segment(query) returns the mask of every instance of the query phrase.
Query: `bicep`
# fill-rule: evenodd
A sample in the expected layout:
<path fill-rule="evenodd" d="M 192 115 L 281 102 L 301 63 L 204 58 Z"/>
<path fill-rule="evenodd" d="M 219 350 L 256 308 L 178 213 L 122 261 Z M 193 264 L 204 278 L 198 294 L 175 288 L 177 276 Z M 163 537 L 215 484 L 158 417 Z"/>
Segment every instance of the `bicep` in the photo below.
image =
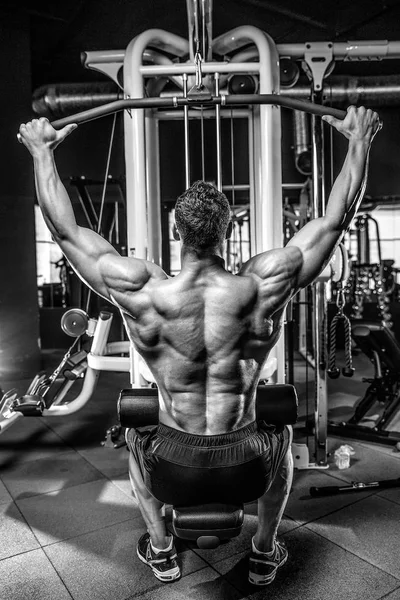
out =
<path fill-rule="evenodd" d="M 297 285 L 298 289 L 303 288 L 312 283 L 323 270 L 329 261 L 334 251 L 341 240 L 343 235 L 343 230 L 332 227 L 329 221 L 326 217 L 322 217 L 313 220 L 308 223 L 297 233 L 291 238 L 286 247 L 297 247 L 303 256 L 297 278 Z"/>
<path fill-rule="evenodd" d="M 74 270 L 83 281 L 94 291 L 108 300 L 112 301 L 111 296 L 113 290 L 118 289 L 128 292 L 128 288 L 137 288 L 138 284 L 143 285 L 145 278 L 148 277 L 145 261 L 123 257 L 116 251 L 112 245 L 99 235 L 90 229 L 78 227 L 74 236 L 56 240 Z"/>

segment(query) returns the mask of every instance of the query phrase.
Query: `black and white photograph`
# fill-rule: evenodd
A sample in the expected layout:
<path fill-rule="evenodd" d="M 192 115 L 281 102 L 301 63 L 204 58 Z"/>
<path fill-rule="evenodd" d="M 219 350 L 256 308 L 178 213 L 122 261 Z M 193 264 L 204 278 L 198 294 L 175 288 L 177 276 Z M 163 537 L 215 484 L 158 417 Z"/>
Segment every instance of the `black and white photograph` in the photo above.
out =
<path fill-rule="evenodd" d="M 0 5 L 0 62 L 3 74 L 0 94 L 1 176 L 0 201 L 0 600 L 400 600 L 400 105 L 400 0 L 95 0 L 1 0 Z"/>

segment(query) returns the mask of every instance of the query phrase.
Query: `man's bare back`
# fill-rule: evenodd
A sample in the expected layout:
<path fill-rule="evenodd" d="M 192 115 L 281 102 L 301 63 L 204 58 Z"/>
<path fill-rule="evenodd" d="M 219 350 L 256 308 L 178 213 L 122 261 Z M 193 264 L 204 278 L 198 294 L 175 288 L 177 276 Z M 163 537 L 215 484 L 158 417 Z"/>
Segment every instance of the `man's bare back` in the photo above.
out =
<path fill-rule="evenodd" d="M 253 261 L 249 260 L 237 277 L 225 271 L 222 260 L 217 255 L 187 263 L 175 278 L 168 278 L 159 268 L 140 290 L 131 295 L 110 289 L 111 294 L 122 313 L 130 339 L 149 367 L 158 385 L 160 394 L 160 422 L 176 429 L 202 435 L 214 435 L 236 430 L 255 420 L 255 392 L 262 366 L 280 334 L 283 310 L 293 290 L 294 274 L 300 263 L 299 253 L 290 248 L 269 253 L 270 280 L 261 278 Z"/>

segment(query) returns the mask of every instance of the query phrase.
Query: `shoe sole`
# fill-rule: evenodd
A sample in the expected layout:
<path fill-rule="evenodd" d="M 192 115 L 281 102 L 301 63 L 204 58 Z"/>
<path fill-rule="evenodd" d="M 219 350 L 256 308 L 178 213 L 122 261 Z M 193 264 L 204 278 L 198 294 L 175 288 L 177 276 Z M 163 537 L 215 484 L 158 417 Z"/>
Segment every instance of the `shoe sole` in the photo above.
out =
<path fill-rule="evenodd" d="M 173 569 L 166 574 L 161 574 L 150 564 L 147 561 L 144 557 L 143 558 L 137 549 L 137 555 L 139 560 L 151 568 L 153 573 L 157 579 L 161 581 L 166 583 L 174 581 L 180 578 L 181 574 L 179 566 Z"/>
<path fill-rule="evenodd" d="M 248 579 L 250 583 L 256 586 L 261 586 L 259 587 L 270 585 L 274 580 L 276 576 L 278 569 L 285 564 L 288 558 L 288 554 L 286 554 L 286 556 L 279 564 L 276 569 L 274 573 L 269 576 L 264 577 L 260 575 L 261 576 L 254 575 L 250 573 Z M 259 577 L 260 579 L 257 578 Z"/>

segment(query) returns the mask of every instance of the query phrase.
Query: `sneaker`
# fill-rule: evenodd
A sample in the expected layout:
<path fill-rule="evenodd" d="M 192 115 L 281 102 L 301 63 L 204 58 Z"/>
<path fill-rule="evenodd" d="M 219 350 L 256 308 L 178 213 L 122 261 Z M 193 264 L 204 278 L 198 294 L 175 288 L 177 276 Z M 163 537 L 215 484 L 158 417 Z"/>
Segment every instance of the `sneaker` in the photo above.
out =
<path fill-rule="evenodd" d="M 155 553 L 152 549 L 150 542 L 150 536 L 148 532 L 141 536 L 137 545 L 137 554 L 139 559 L 144 563 L 150 566 L 156 578 L 163 582 L 171 582 L 177 580 L 181 575 L 180 567 L 177 562 L 177 555 L 174 543 L 170 550 Z"/>
<path fill-rule="evenodd" d="M 286 547 L 281 542 L 275 541 L 275 552 L 271 557 L 261 553 L 251 552 L 249 560 L 249 580 L 253 585 L 264 586 L 271 584 L 275 578 L 278 568 L 287 562 L 288 554 Z"/>

